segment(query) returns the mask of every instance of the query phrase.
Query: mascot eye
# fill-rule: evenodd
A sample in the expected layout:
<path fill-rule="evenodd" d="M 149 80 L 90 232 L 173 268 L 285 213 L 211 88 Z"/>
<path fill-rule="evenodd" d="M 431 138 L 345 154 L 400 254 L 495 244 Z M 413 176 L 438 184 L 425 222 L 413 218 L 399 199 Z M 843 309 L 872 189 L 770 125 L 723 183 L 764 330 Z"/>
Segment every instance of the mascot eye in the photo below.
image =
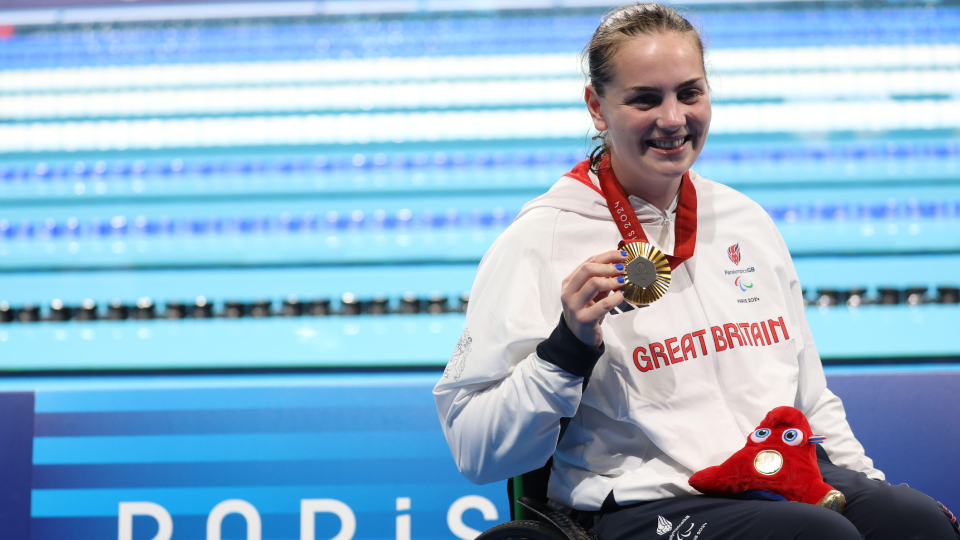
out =
<path fill-rule="evenodd" d="M 750 435 L 750 439 L 754 442 L 759 443 L 765 440 L 771 433 L 770 429 L 765 428 L 758 429 Z"/>
<path fill-rule="evenodd" d="M 783 432 L 782 438 L 785 443 L 792 446 L 796 446 L 800 444 L 803 439 L 803 435 L 799 430 L 795 429 L 789 429 Z"/>

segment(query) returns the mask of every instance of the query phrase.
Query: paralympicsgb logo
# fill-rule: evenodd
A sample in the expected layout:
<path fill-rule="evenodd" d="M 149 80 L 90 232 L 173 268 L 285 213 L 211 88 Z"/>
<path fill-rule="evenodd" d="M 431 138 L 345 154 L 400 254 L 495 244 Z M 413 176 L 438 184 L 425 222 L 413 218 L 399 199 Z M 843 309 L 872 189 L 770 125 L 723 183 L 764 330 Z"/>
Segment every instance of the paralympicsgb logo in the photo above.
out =
<path fill-rule="evenodd" d="M 729 258 L 735 265 L 739 265 L 741 259 L 740 254 L 739 243 L 735 244 L 727 249 L 727 254 Z"/>

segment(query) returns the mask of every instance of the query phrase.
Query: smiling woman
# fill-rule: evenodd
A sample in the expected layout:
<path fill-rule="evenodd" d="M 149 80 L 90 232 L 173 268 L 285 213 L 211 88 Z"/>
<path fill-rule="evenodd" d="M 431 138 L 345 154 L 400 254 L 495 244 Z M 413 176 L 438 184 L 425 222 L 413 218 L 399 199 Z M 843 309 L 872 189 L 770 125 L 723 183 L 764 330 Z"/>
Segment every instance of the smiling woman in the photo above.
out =
<path fill-rule="evenodd" d="M 827 388 L 823 368 L 804 313 L 802 290 L 788 249 L 768 214 L 748 197 L 691 170 L 710 132 L 711 108 L 702 41 L 692 25 L 671 8 L 655 4 L 638 4 L 616 9 L 602 21 L 585 52 L 590 76 L 583 95 L 601 142 L 590 158 L 578 164 L 545 194 L 528 203 L 482 259 L 470 298 L 462 343 L 434 392 L 445 434 L 461 472 L 473 482 L 488 483 L 549 466 L 547 495 L 555 506 L 565 508 L 600 540 L 635 540 L 668 533 L 681 538 L 848 540 L 957 539 L 948 511 L 917 490 L 888 484 L 851 431 L 840 399 Z M 783 405 L 797 408 L 826 440 L 817 466 L 825 481 L 847 496 L 844 515 L 816 505 L 704 496 L 688 484 L 691 474 L 722 462 L 739 450 L 767 412 Z"/>

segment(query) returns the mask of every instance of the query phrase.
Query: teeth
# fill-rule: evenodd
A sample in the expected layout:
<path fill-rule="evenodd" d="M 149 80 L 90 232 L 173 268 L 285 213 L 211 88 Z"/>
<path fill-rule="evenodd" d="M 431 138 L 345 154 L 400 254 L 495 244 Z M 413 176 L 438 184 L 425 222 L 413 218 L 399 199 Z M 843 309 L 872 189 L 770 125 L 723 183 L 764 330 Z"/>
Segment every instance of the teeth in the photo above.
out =
<path fill-rule="evenodd" d="M 673 141 L 663 141 L 653 140 L 651 141 L 652 145 L 661 149 L 667 150 L 676 148 L 680 146 L 686 139 L 680 139 Z"/>

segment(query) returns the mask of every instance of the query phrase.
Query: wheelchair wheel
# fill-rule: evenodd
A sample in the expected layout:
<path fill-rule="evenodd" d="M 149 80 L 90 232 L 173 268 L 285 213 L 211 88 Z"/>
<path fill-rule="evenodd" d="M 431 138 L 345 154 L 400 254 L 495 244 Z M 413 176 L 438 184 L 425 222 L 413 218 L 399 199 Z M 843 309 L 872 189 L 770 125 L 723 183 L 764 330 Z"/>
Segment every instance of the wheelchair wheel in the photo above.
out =
<path fill-rule="evenodd" d="M 474 540 L 568 540 L 566 536 L 558 529 L 552 525 L 538 521 L 526 520 L 518 520 L 504 523 L 494 526 L 481 534 Z"/>

